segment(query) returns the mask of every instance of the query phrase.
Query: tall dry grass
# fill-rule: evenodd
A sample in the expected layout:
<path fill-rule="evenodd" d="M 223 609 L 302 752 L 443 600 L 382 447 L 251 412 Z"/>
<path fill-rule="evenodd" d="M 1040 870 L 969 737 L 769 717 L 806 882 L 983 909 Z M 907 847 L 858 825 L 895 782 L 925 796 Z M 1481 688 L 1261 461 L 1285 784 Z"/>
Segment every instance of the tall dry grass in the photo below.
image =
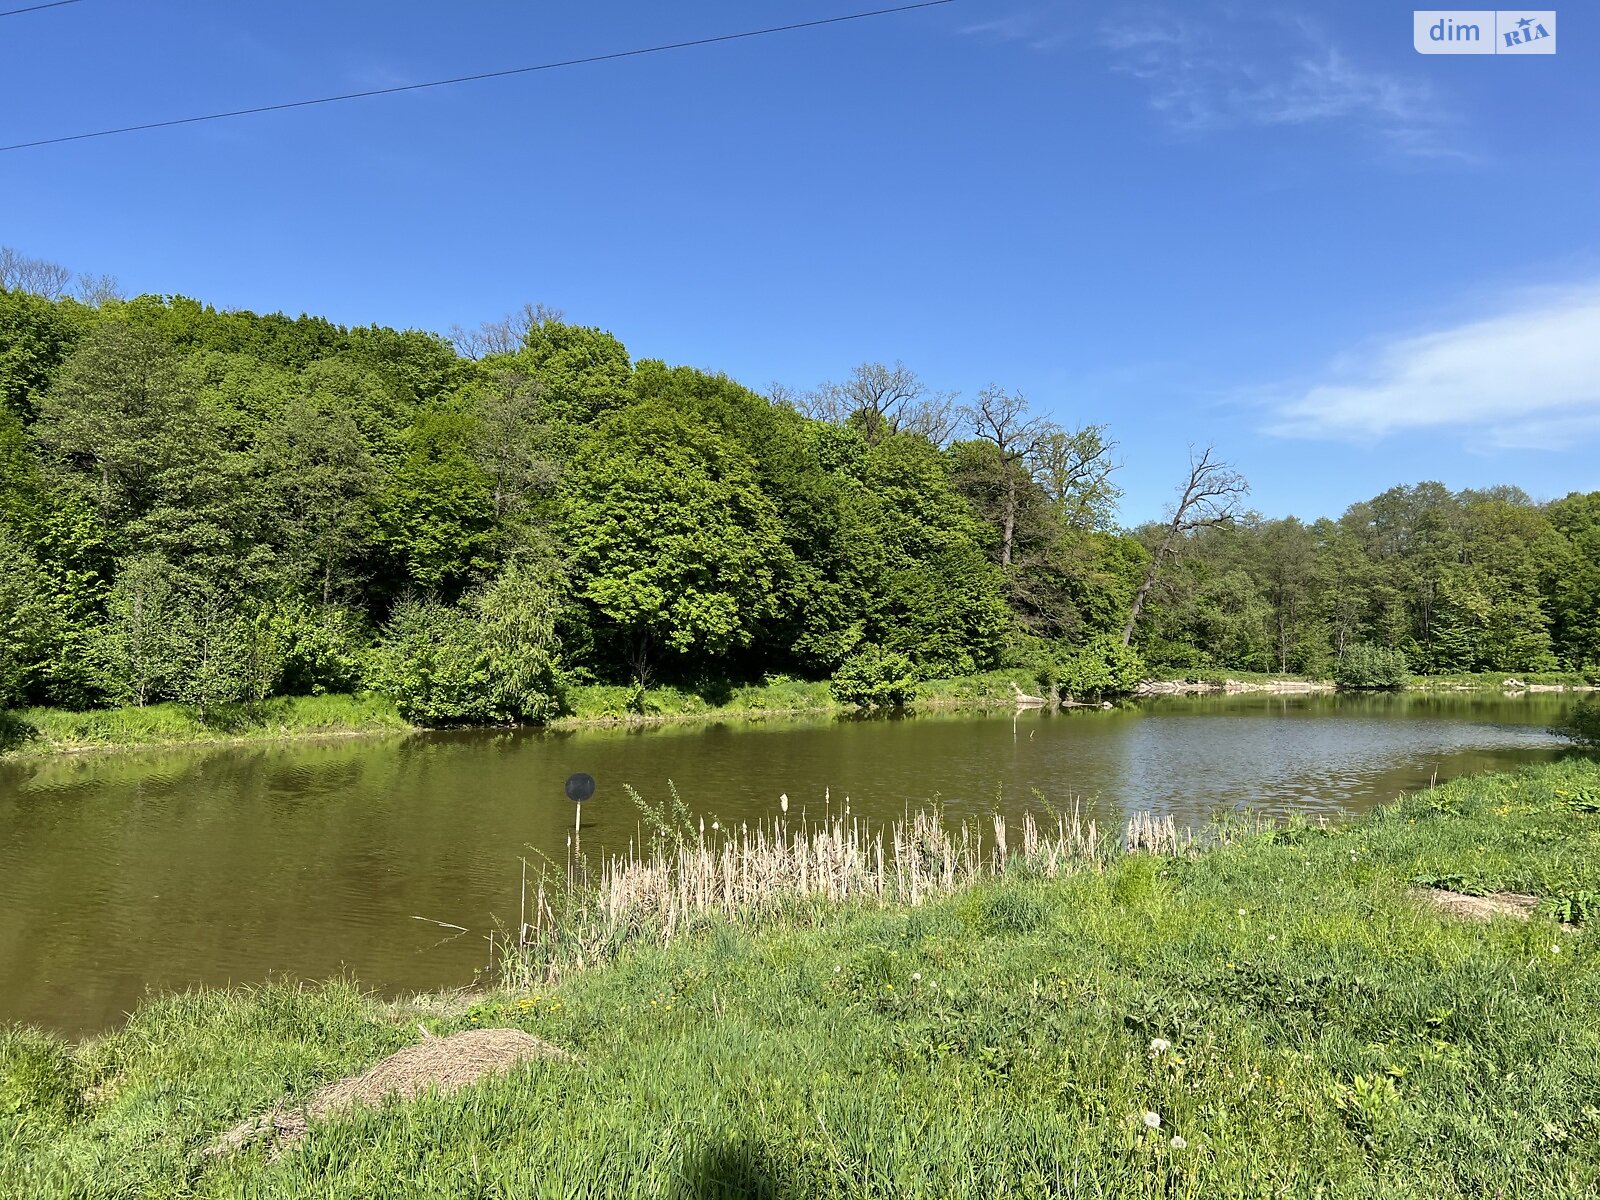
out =
<path fill-rule="evenodd" d="M 1096 821 L 1078 808 L 1010 820 L 1002 814 L 951 824 L 940 807 L 927 807 L 882 825 L 850 813 L 848 803 L 819 820 L 783 815 L 734 827 L 692 818 L 674 790 L 670 808 L 655 809 L 633 794 L 654 835 L 592 866 L 577 847 L 570 847 L 564 878 L 558 866 L 524 882 L 520 924 L 501 957 L 501 976 L 510 987 L 526 988 L 610 960 L 621 946 L 638 943 L 665 944 L 712 919 L 754 920 L 853 903 L 916 905 L 1016 870 L 1050 879 L 1100 865 L 1115 852 L 1179 855 L 1195 851 L 1197 839 L 1170 818 L 1136 814 L 1120 840 L 1107 840 Z"/>

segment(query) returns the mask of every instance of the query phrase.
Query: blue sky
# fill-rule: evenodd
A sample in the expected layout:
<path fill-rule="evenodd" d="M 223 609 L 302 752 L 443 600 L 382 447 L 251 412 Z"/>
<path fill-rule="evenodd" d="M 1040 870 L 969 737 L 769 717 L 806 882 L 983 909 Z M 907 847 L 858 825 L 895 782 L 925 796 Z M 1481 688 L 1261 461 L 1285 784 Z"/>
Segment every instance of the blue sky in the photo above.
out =
<path fill-rule="evenodd" d="M 453 88 L 0 154 L 0 243 L 86 271 L 114 273 L 128 292 L 185 293 L 219 305 L 445 330 L 539 300 L 620 335 L 635 355 L 723 370 L 751 386 L 811 387 L 866 359 L 903 360 L 935 387 L 971 394 L 994 381 L 1069 424 L 1106 422 L 1119 443 L 1127 521 L 1158 516 L 1192 444 L 1213 442 L 1252 479 L 1254 505 L 1267 514 L 1329 515 L 1392 484 L 1436 477 L 1455 487 L 1514 482 L 1541 498 L 1600 487 L 1600 158 L 1595 149 L 1600 25 L 1586 6 L 1560 9 L 1556 56 L 1420 56 L 1412 50 L 1411 9 L 1388 4 L 1142 6 L 962 0 L 923 12 Z M 638 47 L 874 8 L 860 0 L 557 4 L 85 2 L 0 20 L 6 74 L 0 143 Z"/>

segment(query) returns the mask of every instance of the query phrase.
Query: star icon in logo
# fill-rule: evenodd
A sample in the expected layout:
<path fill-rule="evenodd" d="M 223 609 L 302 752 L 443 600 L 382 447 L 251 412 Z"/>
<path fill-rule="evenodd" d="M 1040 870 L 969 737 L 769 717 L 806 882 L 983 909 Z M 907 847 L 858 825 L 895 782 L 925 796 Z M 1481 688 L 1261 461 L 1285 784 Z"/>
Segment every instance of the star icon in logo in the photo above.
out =
<path fill-rule="evenodd" d="M 1532 19 L 1524 17 L 1518 21 L 1518 25 L 1525 30 L 1526 28 L 1534 23 Z"/>

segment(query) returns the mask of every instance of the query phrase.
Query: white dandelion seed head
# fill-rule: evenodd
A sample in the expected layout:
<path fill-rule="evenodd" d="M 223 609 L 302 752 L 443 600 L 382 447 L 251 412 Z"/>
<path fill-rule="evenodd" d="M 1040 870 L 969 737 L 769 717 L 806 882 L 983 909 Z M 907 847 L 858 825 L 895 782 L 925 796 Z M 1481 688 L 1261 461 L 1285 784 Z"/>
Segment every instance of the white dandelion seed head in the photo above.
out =
<path fill-rule="evenodd" d="M 1142 1115 L 1142 1122 L 1148 1128 L 1153 1130 L 1161 1128 L 1161 1117 L 1156 1113 L 1152 1111 L 1145 1111 Z"/>
<path fill-rule="evenodd" d="M 1159 1054 L 1164 1053 L 1171 1049 L 1171 1044 L 1169 1040 L 1161 1037 L 1156 1037 L 1151 1039 L 1149 1047 L 1150 1051 L 1154 1054 Z"/>
<path fill-rule="evenodd" d="M 1173 1149 L 1180 1150 L 1187 1148 L 1188 1142 L 1180 1135 L 1174 1135 L 1171 1140 L 1170 1144 Z"/>

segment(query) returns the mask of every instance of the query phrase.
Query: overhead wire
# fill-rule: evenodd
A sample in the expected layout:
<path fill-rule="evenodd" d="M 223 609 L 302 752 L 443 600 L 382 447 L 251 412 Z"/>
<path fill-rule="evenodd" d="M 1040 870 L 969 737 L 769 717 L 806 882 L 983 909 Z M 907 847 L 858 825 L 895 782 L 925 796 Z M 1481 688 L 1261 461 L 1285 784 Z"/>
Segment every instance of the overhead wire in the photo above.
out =
<path fill-rule="evenodd" d="M 651 55 L 904 13 L 949 5 L 959 0 L 920 0 L 914 3 L 731 33 L 435 80 L 235 109 L 0 145 L 0 153 L 266 113 L 338 103 L 352 100 L 404 93 Z"/>
<path fill-rule="evenodd" d="M 0 11 L 0 17 L 19 15 L 49 9 L 61 7 L 82 2 L 82 0 L 51 0 L 51 2 L 38 4 Z"/>

